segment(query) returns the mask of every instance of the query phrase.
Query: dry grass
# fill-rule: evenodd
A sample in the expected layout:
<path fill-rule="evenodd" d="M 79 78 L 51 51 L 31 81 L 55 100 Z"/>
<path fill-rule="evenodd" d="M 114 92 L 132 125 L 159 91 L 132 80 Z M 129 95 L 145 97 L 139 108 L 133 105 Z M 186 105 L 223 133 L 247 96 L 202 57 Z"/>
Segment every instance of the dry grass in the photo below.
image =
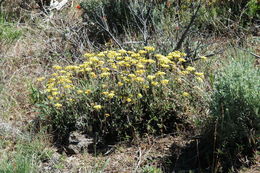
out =
<path fill-rule="evenodd" d="M 70 3 L 62 12 L 54 12 L 52 16 L 41 16 L 38 10 L 31 12 L 25 14 L 33 20 L 29 23 L 18 23 L 16 26 L 22 30 L 22 36 L 17 40 L 11 44 L 1 44 L 0 50 L 0 118 L 8 122 L 16 124 L 20 127 L 32 120 L 35 114 L 29 95 L 30 93 L 29 89 L 30 84 L 34 84 L 37 77 L 50 73 L 50 66 L 59 62 L 66 64 L 78 59 L 80 55 L 88 49 L 78 35 L 76 26 L 80 23 L 80 18 L 81 12 L 75 8 L 79 1 L 75 0 Z M 141 172 L 142 168 L 148 165 L 161 168 L 162 170 L 166 170 L 162 163 L 172 152 L 171 146 L 175 145 L 181 147 L 185 146 L 189 141 L 183 136 L 174 137 L 172 136 L 157 138 L 148 138 L 137 144 L 130 146 L 123 144 L 113 145 L 114 151 L 107 155 L 97 155 L 96 157 L 92 154 L 86 153 L 69 157 L 63 155 L 61 160 L 54 167 L 62 172 L 66 171 L 71 172 L 94 170 L 96 168 L 105 166 L 103 172 Z M 260 171 L 259 164 L 260 160 L 259 155 L 256 158 L 257 164 L 248 169 L 240 171 L 242 173 L 255 173 Z M 224 56 L 220 55 L 218 60 L 214 62 L 214 68 L 216 69 L 220 66 Z M 19 5 L 15 4 L 9 12 L 21 13 Z M 220 44 L 213 45 L 210 49 L 217 49 L 220 45 L 223 47 L 223 40 L 219 40 Z M 15 143 L 10 142 L 10 151 L 15 152 Z M 211 64 L 207 64 L 204 68 L 212 69 Z M 254 42 L 249 45 L 257 47 L 257 44 Z M 42 141 L 47 146 L 49 145 L 47 140 Z M 70 31 L 68 35 L 64 36 L 65 31 Z M 175 153 L 180 152 L 179 148 L 176 148 Z M 4 152 L 10 152 L 7 148 Z M 42 163 L 43 165 L 49 163 Z M 11 0 L 7 0 L 9 3 Z"/>
<path fill-rule="evenodd" d="M 259 173 L 260 171 L 260 154 L 259 153 L 255 156 L 255 160 L 256 164 L 251 166 L 250 168 L 244 168 L 239 171 L 239 173 Z"/>
<path fill-rule="evenodd" d="M 66 57 L 66 52 L 72 47 L 68 44 L 64 44 L 62 37 L 66 30 L 72 28 L 78 23 L 80 12 L 74 6 L 78 1 L 73 1 L 64 9 L 66 14 L 65 16 L 55 11 L 53 15 L 41 17 L 40 13 L 34 12 L 30 13 L 27 11 L 26 15 L 29 15 L 33 22 L 25 23 L 17 23 L 17 29 L 22 30 L 22 36 L 17 40 L 10 44 L 1 43 L 1 50 L 0 55 L 1 59 L 0 64 L 1 72 L 0 81 L 2 85 L 2 92 L 0 89 L 0 94 L 1 98 L 0 103 L 1 110 L 0 111 L 0 116 L 12 120 L 21 120 L 25 118 L 33 112 L 29 99 L 29 88 L 30 84 L 34 84 L 36 78 L 43 74 L 48 73 L 49 68 L 51 65 L 61 61 L 65 63 L 71 60 Z M 27 9 L 20 8 L 21 2 L 16 0 L 12 9 L 5 9 L 12 14 L 14 10 L 25 10 Z M 4 2 L 8 4 L 8 1 Z"/>

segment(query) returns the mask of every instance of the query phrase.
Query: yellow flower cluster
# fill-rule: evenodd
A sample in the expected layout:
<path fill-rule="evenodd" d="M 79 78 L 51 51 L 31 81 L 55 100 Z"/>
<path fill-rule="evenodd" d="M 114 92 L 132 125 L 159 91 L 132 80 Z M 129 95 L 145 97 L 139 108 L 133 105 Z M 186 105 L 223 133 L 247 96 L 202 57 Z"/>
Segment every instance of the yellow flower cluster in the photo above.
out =
<path fill-rule="evenodd" d="M 54 72 L 46 79 L 42 77 L 37 80 L 40 81 L 46 80 L 45 91 L 50 102 L 57 108 L 62 108 L 64 101 L 69 102 L 73 102 L 80 97 L 89 97 L 95 92 L 93 88 L 97 87 L 101 98 L 107 100 L 116 98 L 124 100 L 125 103 L 134 103 L 136 99 L 141 99 L 144 97 L 140 92 L 141 90 L 145 90 L 152 87 L 161 88 L 170 88 L 175 85 L 182 83 L 182 79 L 191 76 L 199 81 L 203 81 L 204 76 L 203 73 L 197 72 L 195 68 L 191 66 L 184 67 L 183 64 L 186 60 L 186 54 L 178 51 L 171 52 L 167 55 L 157 54 L 153 54 L 155 47 L 147 46 L 137 52 L 124 50 L 112 51 L 105 51 L 97 53 L 87 53 L 83 56 L 87 59 L 81 64 L 75 65 L 71 65 L 63 67 L 58 65 L 53 66 Z M 95 110 L 101 110 L 105 105 L 95 104 L 91 107 Z M 187 96 L 190 94 L 184 92 L 182 96 Z M 127 91 L 132 90 L 132 93 Z"/>

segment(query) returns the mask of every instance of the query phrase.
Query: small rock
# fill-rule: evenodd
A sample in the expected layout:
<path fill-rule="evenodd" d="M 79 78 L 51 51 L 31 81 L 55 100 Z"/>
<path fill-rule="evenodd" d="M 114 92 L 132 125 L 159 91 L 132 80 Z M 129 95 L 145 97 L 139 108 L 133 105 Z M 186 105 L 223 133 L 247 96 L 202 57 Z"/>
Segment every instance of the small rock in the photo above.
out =
<path fill-rule="evenodd" d="M 0 122 L 0 136 L 8 136 L 6 135 L 14 137 L 19 136 L 22 134 L 20 130 L 14 127 L 9 123 L 6 123 Z"/>
<path fill-rule="evenodd" d="M 76 131 L 74 132 L 72 132 L 69 137 L 69 144 L 67 148 L 66 147 L 67 153 L 68 154 L 78 154 L 83 152 L 87 150 L 89 145 L 93 143 L 93 139 L 85 137 L 87 136 L 85 135 L 80 133 Z"/>
<path fill-rule="evenodd" d="M 52 156 L 47 162 L 41 163 L 39 172 L 42 173 L 48 172 L 49 173 L 61 173 L 63 172 L 54 166 L 59 164 L 61 159 L 61 155 L 59 153 L 55 152 Z"/>

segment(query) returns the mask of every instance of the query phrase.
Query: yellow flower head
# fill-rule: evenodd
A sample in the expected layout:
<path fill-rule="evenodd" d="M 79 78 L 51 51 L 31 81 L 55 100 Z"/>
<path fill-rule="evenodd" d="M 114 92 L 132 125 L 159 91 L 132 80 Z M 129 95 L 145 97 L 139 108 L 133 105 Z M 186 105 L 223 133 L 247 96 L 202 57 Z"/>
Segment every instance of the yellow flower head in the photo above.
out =
<path fill-rule="evenodd" d="M 167 55 L 175 58 L 181 58 L 182 56 L 182 55 L 179 51 L 175 51 L 170 53 Z"/>
<path fill-rule="evenodd" d="M 138 93 L 137 97 L 140 98 L 142 98 L 143 97 L 141 93 Z"/>
<path fill-rule="evenodd" d="M 41 77 L 36 80 L 39 82 L 40 82 L 46 79 L 44 78 L 46 77 Z"/>
<path fill-rule="evenodd" d="M 199 82 L 203 82 L 203 79 L 200 77 L 196 77 L 196 78 Z"/>
<path fill-rule="evenodd" d="M 157 77 L 153 75 L 149 75 L 146 77 L 150 80 L 152 80 Z"/>
<path fill-rule="evenodd" d="M 200 56 L 201 59 L 205 61 L 208 59 L 206 56 Z"/>
<path fill-rule="evenodd" d="M 107 72 L 111 69 L 107 68 L 102 68 L 100 69 L 104 72 Z"/>
<path fill-rule="evenodd" d="M 141 50 L 137 53 L 142 54 L 146 54 L 148 52 L 144 50 Z"/>
<path fill-rule="evenodd" d="M 86 53 L 84 56 L 88 58 L 96 55 L 93 53 Z"/>
<path fill-rule="evenodd" d="M 159 71 L 154 75 L 158 76 L 162 76 L 166 74 L 165 72 Z"/>
<path fill-rule="evenodd" d="M 46 97 L 50 100 L 51 100 L 55 99 L 51 96 Z"/>
<path fill-rule="evenodd" d="M 144 71 L 146 70 L 138 70 L 134 72 L 137 73 L 135 74 L 141 75 L 146 72 Z"/>
<path fill-rule="evenodd" d="M 182 96 L 187 97 L 191 95 L 187 92 L 183 92 L 182 95 Z"/>
<path fill-rule="evenodd" d="M 170 68 L 170 65 L 166 64 L 160 64 L 161 67 L 166 68 Z"/>
<path fill-rule="evenodd" d="M 68 72 L 64 70 L 60 70 L 59 73 L 66 73 Z"/>
<path fill-rule="evenodd" d="M 71 98 L 66 99 L 70 102 L 74 102 L 75 100 Z"/>
<path fill-rule="evenodd" d="M 92 71 L 92 68 L 88 67 L 84 69 L 86 72 Z"/>
<path fill-rule="evenodd" d="M 155 54 L 154 56 L 158 59 L 163 58 L 161 57 L 165 57 L 163 55 L 159 54 Z"/>
<path fill-rule="evenodd" d="M 69 89 L 73 87 L 72 85 L 65 85 L 64 88 Z"/>
<path fill-rule="evenodd" d="M 123 59 L 123 57 L 121 56 L 117 57 L 116 56 L 116 60 L 118 60 L 118 61 Z"/>
<path fill-rule="evenodd" d="M 176 80 L 178 83 L 182 83 L 183 82 L 181 78 L 177 78 Z"/>
<path fill-rule="evenodd" d="M 106 117 L 109 117 L 111 115 L 107 113 L 103 115 Z"/>
<path fill-rule="evenodd" d="M 109 93 L 110 92 L 104 91 L 106 92 L 102 92 L 102 94 L 107 96 Z"/>
<path fill-rule="evenodd" d="M 140 59 L 140 56 L 142 56 L 138 53 L 135 53 L 131 54 L 131 57 L 138 59 Z"/>
<path fill-rule="evenodd" d="M 52 92 L 52 95 L 55 96 L 59 94 L 58 92 Z"/>
<path fill-rule="evenodd" d="M 187 54 L 185 53 L 180 53 L 181 56 L 187 56 Z"/>
<path fill-rule="evenodd" d="M 89 75 L 91 76 L 89 77 L 95 78 L 98 76 L 93 72 L 92 71 Z"/>
<path fill-rule="evenodd" d="M 50 82 L 55 82 L 56 80 L 56 78 L 51 78 L 47 81 Z"/>
<path fill-rule="evenodd" d="M 52 76 L 58 76 L 58 73 L 53 73 Z"/>
<path fill-rule="evenodd" d="M 144 68 L 145 66 L 143 64 L 139 63 L 135 65 L 137 66 L 135 67 L 140 68 Z"/>
<path fill-rule="evenodd" d="M 131 102 L 133 100 L 131 98 L 127 98 L 126 100 L 127 102 Z"/>
<path fill-rule="evenodd" d="M 128 76 L 132 78 L 136 78 L 136 75 L 134 74 L 129 74 Z"/>
<path fill-rule="evenodd" d="M 53 105 L 57 108 L 63 107 L 62 106 L 62 104 L 58 103 L 57 103 Z"/>
<path fill-rule="evenodd" d="M 103 52 L 99 52 L 101 53 L 97 54 L 98 57 L 105 57 L 105 54 Z"/>
<path fill-rule="evenodd" d="M 91 57 L 90 56 L 89 61 L 94 62 L 99 62 L 99 58 L 97 57 Z"/>
<path fill-rule="evenodd" d="M 62 68 L 62 67 L 58 65 L 54 65 L 53 68 L 53 69 L 57 70 L 61 70 Z"/>
<path fill-rule="evenodd" d="M 130 81 L 127 77 L 123 76 L 122 79 L 123 81 L 128 82 Z"/>
<path fill-rule="evenodd" d="M 179 74 L 186 75 L 190 73 L 190 72 L 185 70 L 185 71 L 178 72 L 181 73 Z"/>
<path fill-rule="evenodd" d="M 193 73 L 198 76 L 204 76 L 204 73 L 197 72 Z"/>
<path fill-rule="evenodd" d="M 140 77 L 136 77 L 135 80 L 135 81 L 140 82 L 144 82 L 145 81 L 144 78 Z"/>
<path fill-rule="evenodd" d="M 118 82 L 118 86 L 123 86 L 123 83 L 122 82 Z"/>
<path fill-rule="evenodd" d="M 104 72 L 100 74 L 100 77 L 107 77 L 111 74 L 108 72 Z"/>
<path fill-rule="evenodd" d="M 119 53 L 123 54 L 127 53 L 127 51 L 123 49 L 122 49 L 118 51 Z"/>
<path fill-rule="evenodd" d="M 185 62 L 187 61 L 183 58 L 179 58 L 179 62 Z"/>
<path fill-rule="evenodd" d="M 169 80 L 164 79 L 166 80 L 161 80 L 161 84 L 166 85 L 169 83 Z"/>
<path fill-rule="evenodd" d="M 155 81 L 153 81 L 150 83 L 154 86 L 158 86 L 159 83 Z"/>
<path fill-rule="evenodd" d="M 104 64 L 106 62 L 102 61 L 98 61 L 98 65 L 100 65 L 100 66 Z"/>
<path fill-rule="evenodd" d="M 82 94 L 84 92 L 81 90 L 77 90 L 77 94 Z"/>
<path fill-rule="evenodd" d="M 186 69 L 186 70 L 192 72 L 190 71 L 195 71 L 195 68 L 190 66 L 189 65 Z"/>
<path fill-rule="evenodd" d="M 116 95 L 112 92 L 107 95 L 109 98 L 112 98 Z"/>
<path fill-rule="evenodd" d="M 143 85 L 143 88 L 148 89 L 149 87 L 149 85 Z"/>
<path fill-rule="evenodd" d="M 52 92 L 52 90 L 50 89 L 46 89 L 45 92 Z"/>
<path fill-rule="evenodd" d="M 94 105 L 93 108 L 97 110 L 103 109 L 102 108 L 102 106 L 100 105 Z"/>
<path fill-rule="evenodd" d="M 92 90 L 88 89 L 85 91 L 85 95 L 86 93 L 87 95 L 91 93 L 91 91 Z"/>
<path fill-rule="evenodd" d="M 146 62 L 152 64 L 156 62 L 155 60 L 149 59 L 147 60 L 146 61 Z"/>
<path fill-rule="evenodd" d="M 143 48 L 149 52 L 154 51 L 155 51 L 155 48 L 151 46 L 146 46 Z"/>

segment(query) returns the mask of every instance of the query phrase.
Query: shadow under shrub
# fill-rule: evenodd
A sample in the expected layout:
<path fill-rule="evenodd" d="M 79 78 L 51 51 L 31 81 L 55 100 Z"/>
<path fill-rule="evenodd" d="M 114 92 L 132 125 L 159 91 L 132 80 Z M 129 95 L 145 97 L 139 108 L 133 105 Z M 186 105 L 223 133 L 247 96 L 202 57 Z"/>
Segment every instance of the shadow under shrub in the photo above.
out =
<path fill-rule="evenodd" d="M 250 56 L 242 54 L 240 59 L 237 57 L 227 64 L 223 64 L 223 66 L 215 76 L 213 82 L 214 89 L 209 102 L 211 111 L 210 116 L 205 122 L 201 135 L 193 138 L 190 143 L 183 147 L 180 147 L 175 145 L 171 145 L 172 155 L 164 158 L 165 160 L 169 160 L 172 164 L 164 163 L 166 168 L 175 171 L 192 170 L 196 172 L 235 172 L 242 166 L 248 166 L 254 162 L 253 157 L 255 153 L 259 150 L 260 120 L 259 110 L 260 106 L 260 70 L 254 67 L 253 64 L 254 60 Z"/>
<path fill-rule="evenodd" d="M 102 45 L 106 43 L 110 43 L 114 41 L 120 48 L 127 46 L 122 42 L 132 42 L 137 44 L 146 45 L 148 44 L 148 40 L 151 39 L 152 35 L 156 33 L 155 28 L 162 23 L 162 16 L 172 16 L 172 10 L 166 7 L 166 1 L 153 1 L 139 0 L 135 1 L 131 0 L 91 0 L 89 1 L 83 1 L 80 5 L 84 12 L 82 16 L 85 25 L 88 31 L 90 41 L 93 42 L 93 45 Z"/>
<path fill-rule="evenodd" d="M 242 164 L 246 163 L 246 158 L 250 160 L 255 152 L 259 143 L 257 136 L 259 136 L 260 124 L 260 116 L 259 112 L 260 104 L 260 70 L 253 67 L 253 61 L 251 57 L 246 57 L 245 55 L 239 59 L 234 59 L 227 65 L 216 75 L 214 83 L 214 92 L 212 96 L 212 105 L 211 103 L 212 118 L 211 122 L 216 123 L 216 130 L 213 125 L 210 127 L 211 139 L 214 140 L 215 146 L 212 144 L 215 149 L 214 156 L 214 169 L 221 170 L 225 172 L 232 168 L 239 168 Z"/>

